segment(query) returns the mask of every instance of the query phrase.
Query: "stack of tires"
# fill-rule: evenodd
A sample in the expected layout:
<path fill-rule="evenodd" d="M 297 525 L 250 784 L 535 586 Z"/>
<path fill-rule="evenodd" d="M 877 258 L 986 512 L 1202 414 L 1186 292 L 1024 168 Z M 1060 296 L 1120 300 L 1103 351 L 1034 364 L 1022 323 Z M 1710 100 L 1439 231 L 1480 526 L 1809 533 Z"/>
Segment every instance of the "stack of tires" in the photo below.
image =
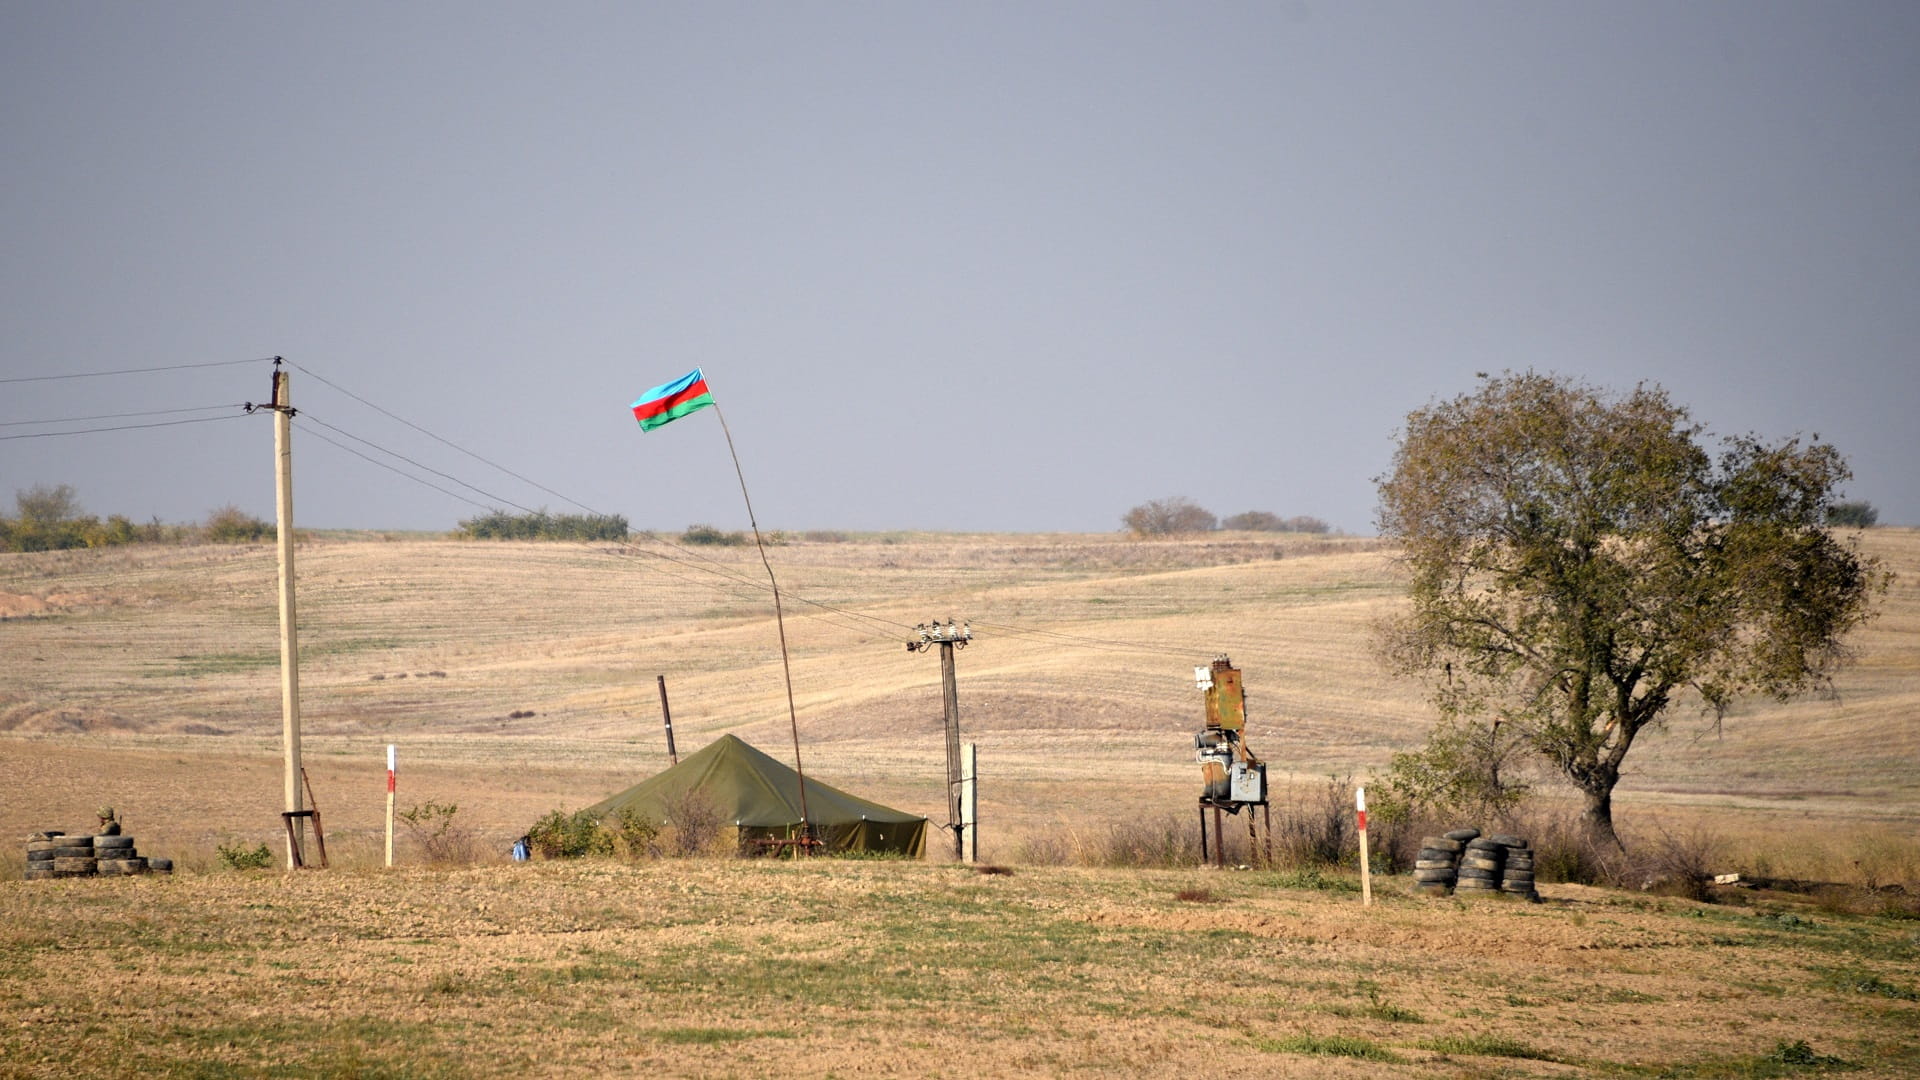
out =
<path fill-rule="evenodd" d="M 1536 901 L 1540 899 L 1535 887 L 1534 870 L 1534 852 L 1526 840 L 1517 836 L 1501 835 L 1492 838 L 1506 847 L 1499 890 L 1506 894 L 1531 901 Z"/>
<path fill-rule="evenodd" d="M 1456 884 L 1456 895 L 1490 895 L 1499 893 L 1507 848 L 1493 838 L 1477 836 L 1466 843 L 1462 856 Z"/>
<path fill-rule="evenodd" d="M 94 836 L 67 834 L 58 830 L 46 830 L 30 835 L 27 845 L 27 859 L 24 877 L 28 880 L 43 880 L 59 878 L 143 874 L 151 872 L 171 873 L 172 865 L 170 859 L 151 859 L 140 856 L 135 848 L 133 837 L 115 834 Z"/>
<path fill-rule="evenodd" d="M 1453 830 L 1441 836 L 1424 837 L 1415 863 L 1413 892 L 1420 895 L 1447 895 L 1455 889 L 1463 848 L 1480 835 L 1477 829 L 1466 828 Z"/>
<path fill-rule="evenodd" d="M 41 880 L 65 877 L 91 876 L 97 872 L 97 862 L 93 845 L 93 837 L 68 835 L 57 829 L 33 833 L 27 843 L 27 862 L 24 877 L 29 880 Z"/>

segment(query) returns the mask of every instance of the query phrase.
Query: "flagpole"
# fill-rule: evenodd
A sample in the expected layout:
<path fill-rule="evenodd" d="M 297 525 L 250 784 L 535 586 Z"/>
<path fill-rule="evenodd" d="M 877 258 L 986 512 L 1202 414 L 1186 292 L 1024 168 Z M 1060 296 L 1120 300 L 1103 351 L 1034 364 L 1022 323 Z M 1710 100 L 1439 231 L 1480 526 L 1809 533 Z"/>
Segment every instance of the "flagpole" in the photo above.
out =
<path fill-rule="evenodd" d="M 800 806 L 802 818 L 802 851 L 808 850 L 807 841 L 811 835 L 804 770 L 802 766 L 789 658 L 780 593 L 755 517 L 736 450 L 722 411 L 716 399 L 713 404 L 715 413 L 719 418 L 740 485 L 759 553 L 771 583 L 781 648 L 783 671 L 799 787 Z"/>

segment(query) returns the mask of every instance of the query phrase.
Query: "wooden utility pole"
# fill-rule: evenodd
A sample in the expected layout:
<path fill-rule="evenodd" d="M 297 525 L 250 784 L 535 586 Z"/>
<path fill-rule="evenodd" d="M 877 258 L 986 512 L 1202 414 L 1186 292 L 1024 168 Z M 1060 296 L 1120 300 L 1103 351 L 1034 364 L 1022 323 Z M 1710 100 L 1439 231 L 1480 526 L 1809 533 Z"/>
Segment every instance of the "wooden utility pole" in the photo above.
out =
<path fill-rule="evenodd" d="M 296 815 L 302 810 L 301 771 L 301 749 L 294 560 L 292 468 L 290 434 L 291 403 L 287 372 L 281 368 L 281 359 L 276 356 L 273 374 L 273 397 L 276 467 L 276 519 L 278 534 L 279 599 L 283 729 L 285 812 Z M 289 830 L 287 865 L 290 870 L 300 864 L 299 846 L 294 832 Z M 289 818 L 294 830 L 302 828 L 300 817 Z"/>
<path fill-rule="evenodd" d="M 906 643 L 909 651 L 917 652 L 938 645 L 941 652 L 949 814 L 949 828 L 953 833 L 955 859 L 967 862 L 964 839 L 967 826 L 963 809 L 963 783 L 958 700 L 954 656 L 955 648 L 963 648 L 971 639 L 970 627 L 957 624 L 950 618 L 946 624 L 935 623 L 916 627 L 917 638 Z"/>

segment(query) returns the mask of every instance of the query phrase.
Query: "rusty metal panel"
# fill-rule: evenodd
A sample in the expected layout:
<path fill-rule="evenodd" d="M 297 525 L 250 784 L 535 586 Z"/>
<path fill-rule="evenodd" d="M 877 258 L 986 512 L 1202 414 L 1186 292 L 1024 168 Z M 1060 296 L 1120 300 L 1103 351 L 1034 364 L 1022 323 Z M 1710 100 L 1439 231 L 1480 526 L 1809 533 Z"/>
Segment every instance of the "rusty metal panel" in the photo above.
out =
<path fill-rule="evenodd" d="M 1240 672 L 1224 660 L 1216 660 L 1211 668 L 1212 686 L 1206 690 L 1206 726 L 1231 731 L 1242 731 L 1245 725 L 1245 705 Z"/>

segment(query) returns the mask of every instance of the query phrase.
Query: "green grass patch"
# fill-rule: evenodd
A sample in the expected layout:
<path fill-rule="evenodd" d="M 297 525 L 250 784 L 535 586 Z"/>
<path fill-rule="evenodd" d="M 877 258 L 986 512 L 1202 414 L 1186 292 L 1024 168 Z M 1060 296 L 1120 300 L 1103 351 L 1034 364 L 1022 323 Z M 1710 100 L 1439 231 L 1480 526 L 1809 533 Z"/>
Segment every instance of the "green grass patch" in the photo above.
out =
<path fill-rule="evenodd" d="M 1373 1041 L 1359 1037 L 1298 1035 L 1280 1039 L 1255 1039 L 1254 1047 L 1262 1052 L 1320 1056 L 1347 1057 L 1386 1063 L 1402 1063 L 1405 1059 Z"/>
<path fill-rule="evenodd" d="M 1499 1057 L 1545 1061 L 1557 1061 L 1553 1055 L 1508 1037 L 1488 1034 L 1446 1036 L 1421 1043 L 1422 1048 L 1448 1055 Z"/>
<path fill-rule="evenodd" d="M 1827 969 L 1821 973 L 1820 987 L 1838 992 L 1863 994 L 1903 1001 L 1920 1001 L 1920 992 L 1890 982 L 1873 973 L 1860 969 Z"/>

